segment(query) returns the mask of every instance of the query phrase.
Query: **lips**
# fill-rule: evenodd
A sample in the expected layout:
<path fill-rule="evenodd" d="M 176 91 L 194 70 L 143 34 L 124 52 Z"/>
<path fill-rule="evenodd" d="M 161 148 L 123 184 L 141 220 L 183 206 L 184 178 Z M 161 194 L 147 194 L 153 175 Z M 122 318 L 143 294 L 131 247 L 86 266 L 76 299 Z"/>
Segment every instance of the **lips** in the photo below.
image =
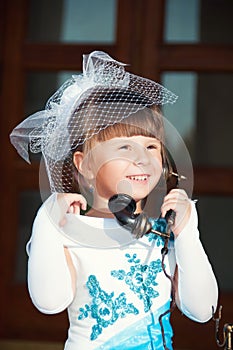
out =
<path fill-rule="evenodd" d="M 149 179 L 149 175 L 145 174 L 141 175 L 131 175 L 127 176 L 127 179 L 134 181 L 143 182 L 147 181 Z"/>

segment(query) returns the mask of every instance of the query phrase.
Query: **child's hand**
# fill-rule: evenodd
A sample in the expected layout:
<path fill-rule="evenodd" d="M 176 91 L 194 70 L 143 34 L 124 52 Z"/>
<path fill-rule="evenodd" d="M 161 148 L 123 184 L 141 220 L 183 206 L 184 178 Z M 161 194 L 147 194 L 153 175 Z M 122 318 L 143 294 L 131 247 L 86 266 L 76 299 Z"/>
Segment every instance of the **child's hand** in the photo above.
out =
<path fill-rule="evenodd" d="M 181 189 L 173 189 L 165 196 L 164 201 L 162 205 L 161 210 L 162 217 L 164 217 L 167 211 L 171 209 L 175 211 L 176 214 L 174 226 L 172 227 L 172 231 L 176 237 L 177 237 L 186 225 L 189 219 L 191 211 L 191 204 L 189 199 L 185 191 Z"/>
<path fill-rule="evenodd" d="M 82 195 L 74 193 L 61 193 L 57 194 L 57 202 L 60 210 L 61 218 L 59 222 L 60 227 L 61 226 L 65 226 L 66 220 L 65 214 L 67 213 L 80 214 L 80 208 L 85 211 L 87 208 L 87 204 L 86 200 Z"/>

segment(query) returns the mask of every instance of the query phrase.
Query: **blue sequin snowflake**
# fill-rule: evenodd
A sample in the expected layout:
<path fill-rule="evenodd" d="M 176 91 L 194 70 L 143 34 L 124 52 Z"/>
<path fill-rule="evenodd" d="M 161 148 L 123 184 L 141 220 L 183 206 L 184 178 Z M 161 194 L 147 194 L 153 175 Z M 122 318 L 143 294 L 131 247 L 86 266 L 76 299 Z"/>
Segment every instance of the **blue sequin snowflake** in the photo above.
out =
<path fill-rule="evenodd" d="M 90 316 L 96 320 L 96 324 L 92 328 L 92 332 L 90 338 L 91 340 L 95 340 L 102 332 L 103 328 L 105 328 L 113 324 L 120 318 L 124 318 L 128 314 L 138 314 L 138 309 L 131 303 L 127 303 L 125 293 L 121 293 L 118 297 L 114 299 L 114 291 L 109 294 L 106 291 L 102 290 L 97 279 L 94 275 L 90 275 L 86 284 L 89 290 L 89 293 L 92 297 L 92 301 L 91 305 L 86 304 L 85 306 L 79 309 L 80 313 L 78 317 L 79 320 L 82 320 Z"/>
<path fill-rule="evenodd" d="M 167 227 L 167 223 L 165 219 L 164 218 L 160 218 L 156 219 L 150 218 L 150 222 L 152 226 L 152 230 L 153 229 L 162 233 L 166 233 Z M 149 242 L 154 241 L 155 241 L 157 246 L 159 247 L 164 245 L 164 238 L 160 236 L 155 233 L 152 232 L 146 235 L 147 239 L 148 237 Z M 171 241 L 174 240 L 174 236 L 172 232 L 170 238 Z"/>
<path fill-rule="evenodd" d="M 144 307 L 144 311 L 148 312 L 152 304 L 152 299 L 158 297 L 159 293 L 153 288 L 159 284 L 156 281 L 157 274 L 162 271 L 162 265 L 160 259 L 153 261 L 148 265 L 147 264 L 143 265 L 139 259 L 136 254 L 131 255 L 127 253 L 125 255 L 128 261 L 131 265 L 129 271 L 127 272 L 123 270 L 112 270 L 111 275 L 119 280 L 123 280 L 136 295 L 139 299 L 143 301 Z"/>

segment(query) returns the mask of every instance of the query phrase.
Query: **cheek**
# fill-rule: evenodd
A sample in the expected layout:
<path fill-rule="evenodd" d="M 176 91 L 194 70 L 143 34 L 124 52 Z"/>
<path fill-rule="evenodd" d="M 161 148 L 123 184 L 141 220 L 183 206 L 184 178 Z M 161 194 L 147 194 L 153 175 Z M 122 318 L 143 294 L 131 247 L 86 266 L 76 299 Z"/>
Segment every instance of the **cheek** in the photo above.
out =
<path fill-rule="evenodd" d="M 111 163 L 113 163 L 114 159 L 113 155 L 108 152 L 104 151 L 102 148 L 98 148 L 92 155 L 92 162 L 91 166 L 94 174 L 96 175 L 94 176 L 98 176 L 98 174 L 104 172 L 102 171 L 107 171 L 109 172 L 111 167 Z"/>
<path fill-rule="evenodd" d="M 153 157 L 151 161 L 151 163 L 153 167 L 157 174 L 159 172 L 161 174 L 163 166 L 162 163 L 162 156 L 160 155 L 156 155 L 158 156 Z"/>
<path fill-rule="evenodd" d="M 108 162 L 106 164 L 99 168 L 99 170 L 96 175 L 95 182 L 96 190 L 97 190 L 99 194 L 108 196 L 116 193 L 123 192 L 128 192 L 128 182 L 125 178 L 129 164 L 127 161 L 119 160 L 120 159 L 117 160 Z"/>
<path fill-rule="evenodd" d="M 124 173 L 127 168 L 129 163 L 127 161 L 123 160 L 115 159 L 117 160 L 113 160 L 109 161 L 101 166 L 98 167 L 98 170 L 96 167 L 96 178 L 100 178 L 111 179 L 116 181 L 118 179 L 122 177 Z"/>

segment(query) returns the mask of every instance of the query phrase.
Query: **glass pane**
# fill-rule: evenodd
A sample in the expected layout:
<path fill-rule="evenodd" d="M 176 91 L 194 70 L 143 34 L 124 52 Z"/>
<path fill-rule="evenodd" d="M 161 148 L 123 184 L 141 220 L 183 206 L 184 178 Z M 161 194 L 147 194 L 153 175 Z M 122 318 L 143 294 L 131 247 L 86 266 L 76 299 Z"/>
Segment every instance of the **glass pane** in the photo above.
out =
<path fill-rule="evenodd" d="M 30 0 L 30 11 L 28 33 L 28 39 L 32 41 L 54 42 L 77 43 L 95 43 L 97 42 L 113 44 L 115 42 L 116 12 L 116 0 L 49 0 L 51 1 L 43 0 L 38 1 Z"/>
<path fill-rule="evenodd" d="M 18 236 L 16 260 L 15 275 L 15 283 L 26 283 L 27 267 L 27 260 L 28 258 L 26 252 L 26 244 L 29 240 L 31 235 L 32 224 L 38 208 L 41 204 L 41 200 L 40 193 L 35 191 L 27 191 L 20 193 L 19 200 L 19 221 Z"/>
<path fill-rule="evenodd" d="M 183 73 L 169 72 L 162 75 L 162 83 L 167 87 L 179 95 L 179 98 L 175 104 L 170 106 L 165 106 L 163 109 L 165 115 L 171 123 L 175 126 L 185 142 L 190 153 L 192 160 L 195 165 L 217 166 L 233 166 L 232 147 L 232 131 L 233 127 L 232 108 L 232 104 L 233 78 L 232 74 L 198 74 L 189 72 Z"/>
<path fill-rule="evenodd" d="M 25 110 L 25 115 L 29 115 L 45 108 L 46 102 L 67 79 L 71 78 L 72 75 L 80 74 L 80 72 L 61 71 L 59 72 L 31 72 L 27 74 L 26 79 L 26 87 Z"/>
<path fill-rule="evenodd" d="M 233 162 L 232 149 L 233 145 L 232 140 L 233 120 L 232 115 L 232 102 L 233 80 L 233 74 L 219 74 L 199 74 L 198 82 L 197 105 L 197 117 L 196 140 L 196 163 L 201 165 L 220 166 L 232 166 Z"/>
<path fill-rule="evenodd" d="M 200 31 L 200 40 L 202 43 L 219 44 L 217 43 L 226 44 L 233 44 L 233 39 L 232 35 L 233 31 L 233 23 L 232 19 L 233 9 L 233 0 L 205 0 L 201 1 L 200 22 L 201 20 Z"/>
<path fill-rule="evenodd" d="M 199 42 L 199 18 L 200 4 L 200 0 L 166 0 L 165 18 L 164 39 L 167 42 Z"/>
<path fill-rule="evenodd" d="M 199 226 L 201 234 L 201 239 L 202 241 L 208 256 L 213 266 L 219 285 L 221 291 L 233 291 L 233 282 L 231 270 L 232 262 L 232 248 L 233 244 L 232 227 L 232 219 L 233 197 L 205 197 L 200 196 L 197 205 L 199 216 Z"/>
<path fill-rule="evenodd" d="M 199 0 L 166 0 L 166 4 L 164 36 L 164 41 L 168 43 L 187 43 L 232 44 L 233 40 L 232 36 L 233 28 L 232 16 L 233 10 L 233 0 L 207 0 L 203 1 Z"/>
<path fill-rule="evenodd" d="M 176 128 L 183 139 L 190 153 L 192 160 L 194 159 L 195 155 L 195 148 L 194 150 L 195 142 L 196 114 L 196 105 L 197 77 L 195 73 L 188 72 L 184 73 L 169 73 L 171 72 L 162 74 L 162 81 L 163 85 L 178 95 L 179 97 L 177 101 L 174 105 L 167 105 L 163 106 L 163 111 L 165 116 Z"/>

